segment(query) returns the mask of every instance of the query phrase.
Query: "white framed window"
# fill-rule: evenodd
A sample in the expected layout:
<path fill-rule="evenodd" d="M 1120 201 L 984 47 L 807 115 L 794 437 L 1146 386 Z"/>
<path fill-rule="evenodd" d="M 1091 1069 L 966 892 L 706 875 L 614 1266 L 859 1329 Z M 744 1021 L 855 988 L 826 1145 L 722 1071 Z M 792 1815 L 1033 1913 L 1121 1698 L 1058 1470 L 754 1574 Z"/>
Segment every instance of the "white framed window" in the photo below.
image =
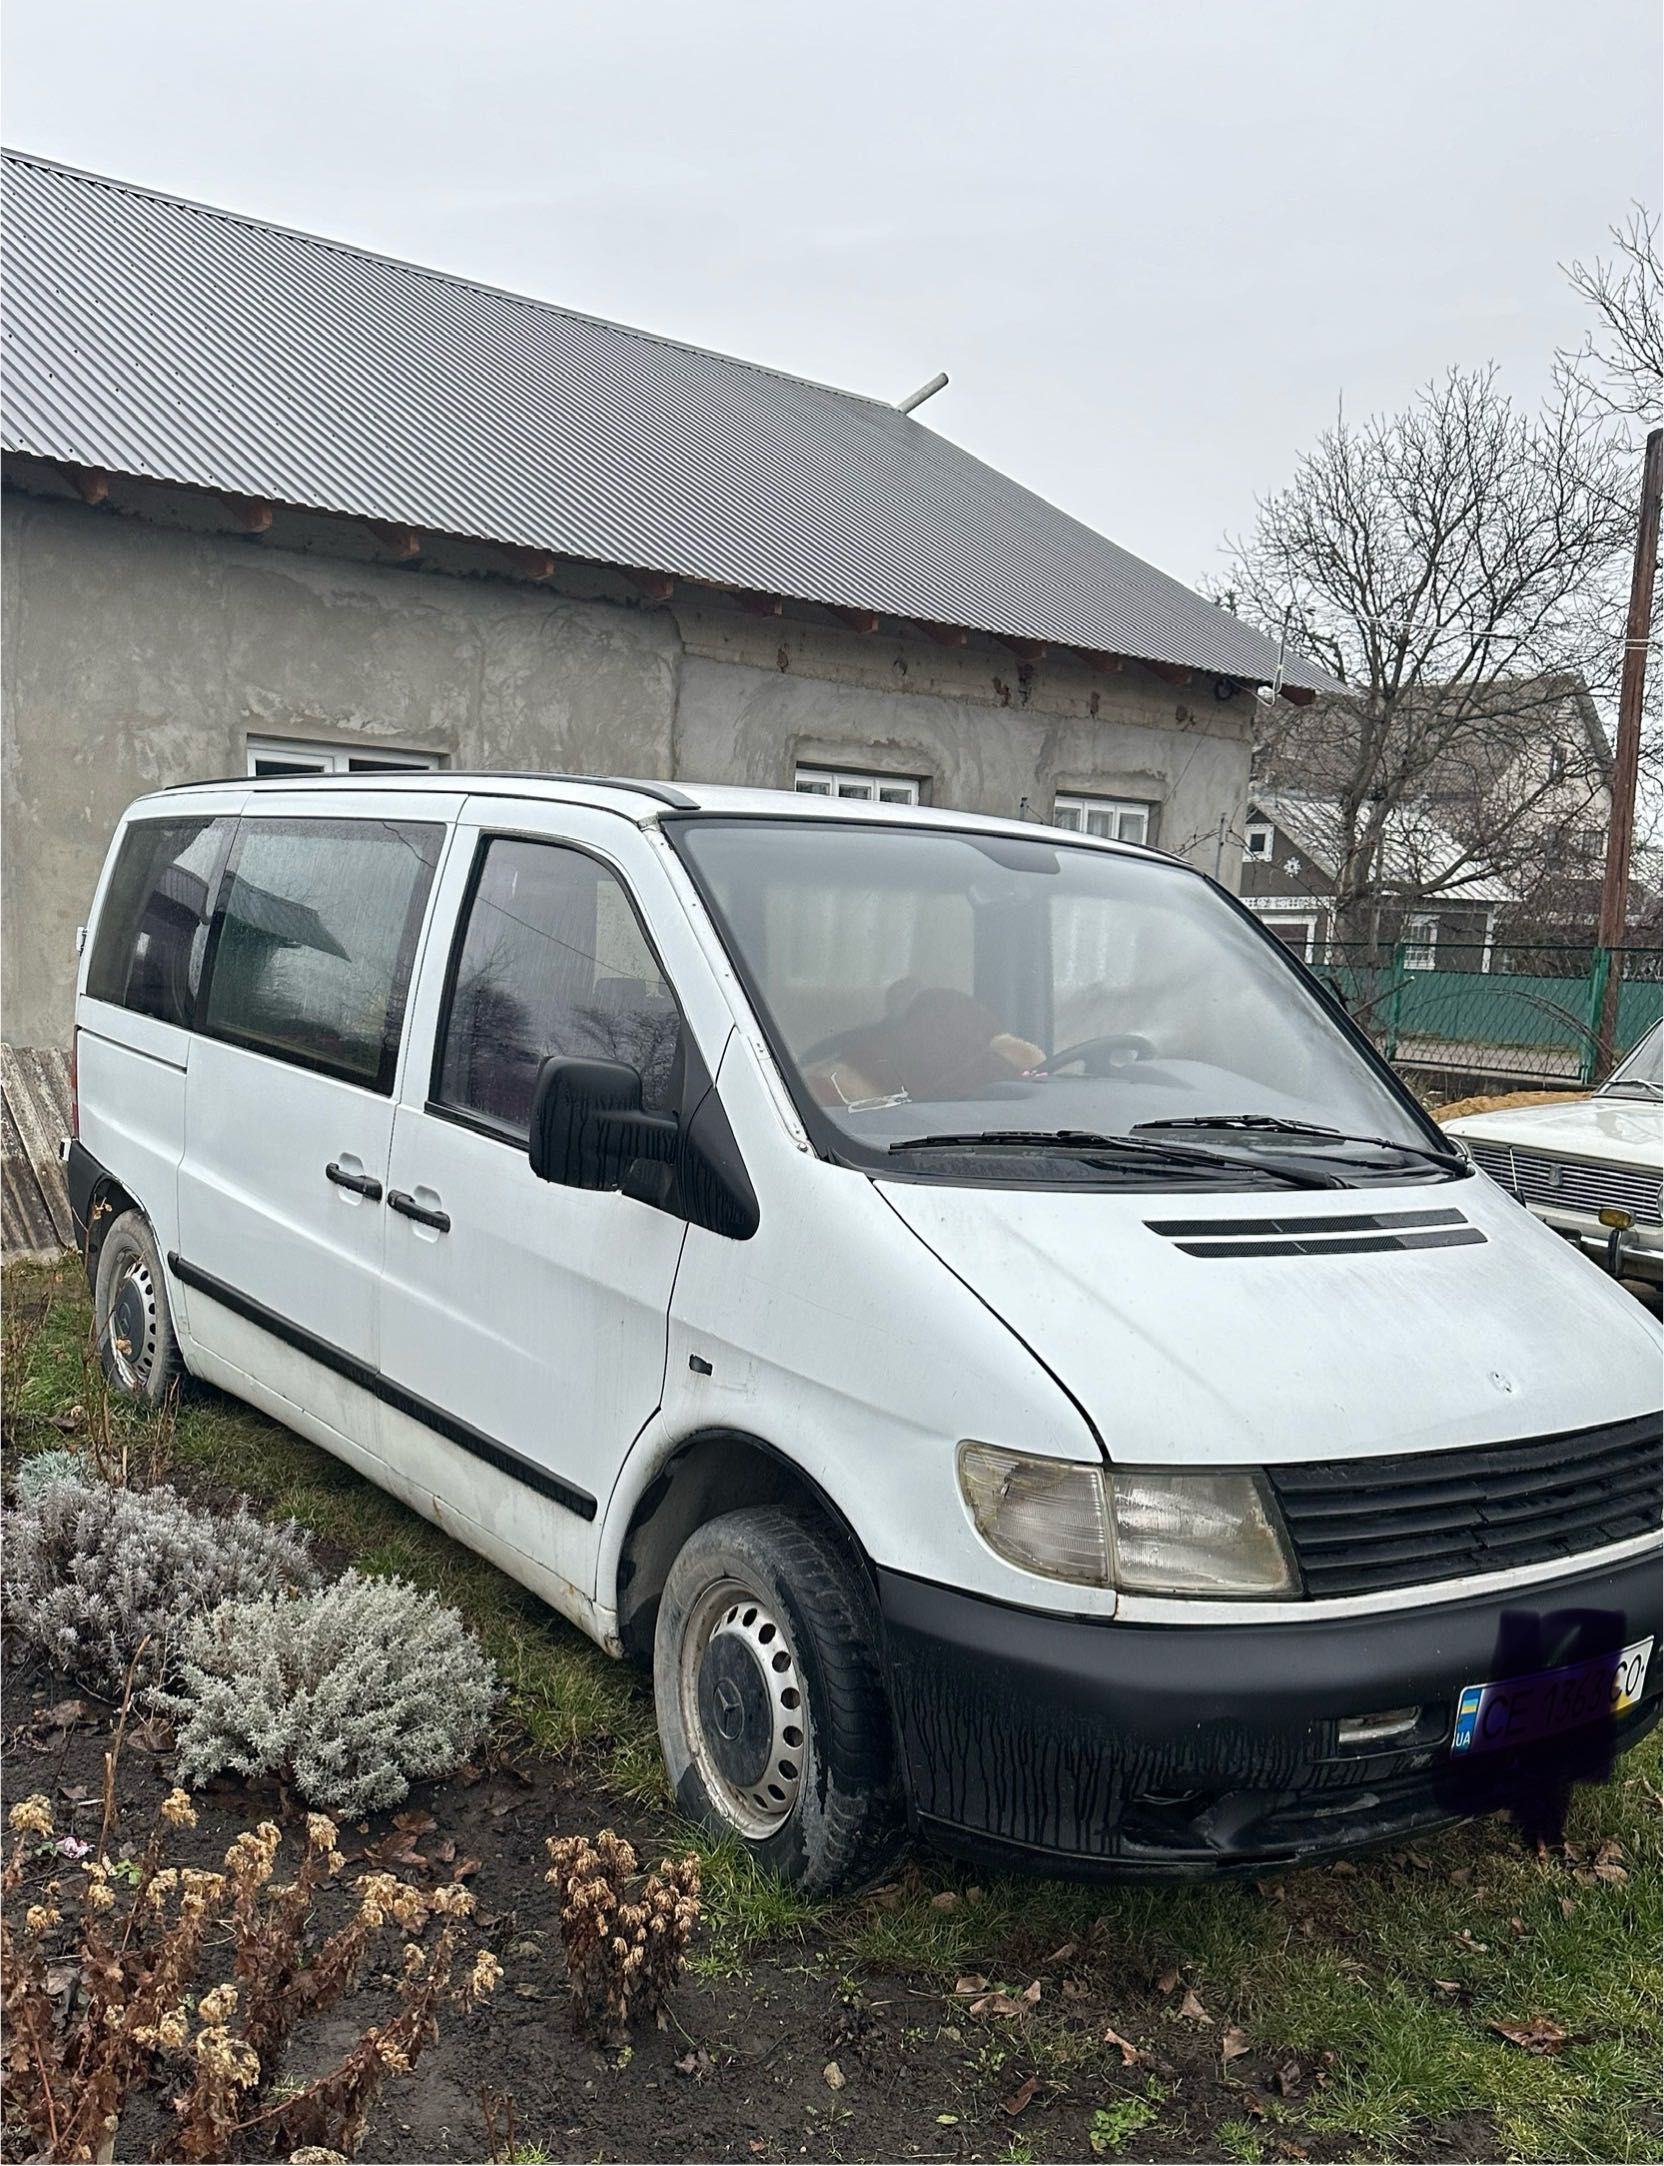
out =
<path fill-rule="evenodd" d="M 1402 935 L 1404 967 L 1409 970 L 1430 971 L 1435 968 L 1439 925 L 1438 917 L 1432 914 L 1412 913 L 1406 919 Z"/>
<path fill-rule="evenodd" d="M 1252 821 L 1247 824 L 1244 843 L 1244 855 L 1246 859 L 1270 861 L 1273 853 L 1274 839 L 1274 828 L 1270 822 Z"/>
<path fill-rule="evenodd" d="M 797 793 L 860 801 L 916 806 L 921 800 L 921 785 L 917 778 L 800 766 L 796 770 L 794 788 Z"/>
<path fill-rule="evenodd" d="M 1260 912 L 1260 921 L 1272 936 L 1293 950 L 1305 963 L 1312 964 L 1317 958 L 1319 920 L 1317 914 L 1272 912 Z"/>
<path fill-rule="evenodd" d="M 1082 795 L 1060 795 L 1054 798 L 1052 821 L 1058 827 L 1102 838 L 1141 844 L 1149 841 L 1153 809 L 1148 803 Z"/>
<path fill-rule="evenodd" d="M 407 770 L 432 771 L 442 764 L 436 755 L 379 747 L 358 752 L 347 746 L 250 735 L 247 739 L 247 774 L 252 778 L 269 777 L 375 773 Z"/>

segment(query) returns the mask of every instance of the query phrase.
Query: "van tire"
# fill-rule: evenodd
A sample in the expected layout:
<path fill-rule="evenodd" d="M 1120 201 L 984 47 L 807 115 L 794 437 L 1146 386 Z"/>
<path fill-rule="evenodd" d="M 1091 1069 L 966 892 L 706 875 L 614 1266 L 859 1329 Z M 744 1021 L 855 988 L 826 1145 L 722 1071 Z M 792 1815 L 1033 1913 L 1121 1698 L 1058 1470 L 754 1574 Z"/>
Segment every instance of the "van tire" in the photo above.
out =
<path fill-rule="evenodd" d="M 99 1248 L 94 1290 L 96 1343 L 101 1365 L 112 1389 L 150 1409 L 158 1408 L 178 1388 L 186 1372 L 171 1318 L 165 1275 L 156 1241 L 142 1212 L 132 1208 L 113 1220 Z"/>
<path fill-rule="evenodd" d="M 653 1673 L 659 1733 L 671 1786 L 681 1812 L 716 1835 L 739 1840 L 761 1868 L 811 1895 L 850 1889 L 879 1877 L 898 1852 L 906 1829 L 892 1719 L 883 1678 L 877 1608 L 866 1576 L 819 1522 L 786 1510 L 758 1507 L 729 1513 L 698 1527 L 675 1557 L 656 1617 Z M 737 1733 L 729 1742 L 716 1733 L 730 1715 Z"/>

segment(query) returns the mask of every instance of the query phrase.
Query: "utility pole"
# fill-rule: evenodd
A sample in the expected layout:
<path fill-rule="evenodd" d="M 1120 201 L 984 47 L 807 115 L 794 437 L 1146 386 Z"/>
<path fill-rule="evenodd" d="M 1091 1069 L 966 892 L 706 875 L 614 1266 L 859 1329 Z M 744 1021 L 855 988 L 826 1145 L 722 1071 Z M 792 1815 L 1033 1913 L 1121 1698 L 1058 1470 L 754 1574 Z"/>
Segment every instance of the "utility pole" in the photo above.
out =
<path fill-rule="evenodd" d="M 1661 484 L 1664 480 L 1664 430 L 1654 428 L 1646 438 L 1640 510 L 1620 685 L 1619 712 L 1607 845 L 1600 904 L 1598 944 L 1609 953 L 1609 969 L 1603 990 L 1597 1036 L 1597 1074 L 1605 1074 L 1614 1051 L 1621 966 L 1612 952 L 1623 945 L 1626 930 L 1643 701 L 1659 543 Z"/>

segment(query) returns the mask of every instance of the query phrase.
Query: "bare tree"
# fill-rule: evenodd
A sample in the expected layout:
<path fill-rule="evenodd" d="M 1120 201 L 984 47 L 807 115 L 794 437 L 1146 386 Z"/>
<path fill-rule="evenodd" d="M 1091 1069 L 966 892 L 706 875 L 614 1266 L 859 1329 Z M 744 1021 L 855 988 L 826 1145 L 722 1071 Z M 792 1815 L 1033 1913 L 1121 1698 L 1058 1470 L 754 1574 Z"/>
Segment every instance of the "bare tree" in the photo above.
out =
<path fill-rule="evenodd" d="M 1596 423 L 1591 395 L 1569 379 L 1541 414 L 1517 408 L 1489 369 L 1455 371 L 1423 390 L 1407 411 L 1354 424 L 1343 413 L 1299 461 L 1291 484 L 1261 502 L 1253 533 L 1235 544 L 1222 600 L 1325 664 L 1348 694 L 1276 720 L 1264 733 L 1260 764 L 1274 778 L 1336 799 L 1340 850 L 1335 909 L 1344 937 L 1368 937 L 1390 825 L 1448 791 L 1450 774 L 1464 762 L 1476 779 L 1514 771 L 1545 710 L 1563 710 L 1569 671 L 1601 689 L 1615 668 L 1622 556 L 1632 525 L 1624 449 Z M 1535 811 L 1568 780 L 1545 765 L 1540 777 L 1483 790 L 1484 819 L 1447 864 L 1428 868 L 1427 892 L 1442 892 L 1477 872 L 1506 871 L 1511 845 L 1524 845 Z M 1599 765 L 1599 748 L 1582 737 L 1567 748 L 1577 763 Z"/>
<path fill-rule="evenodd" d="M 1658 248 L 1658 219 L 1637 203 L 1625 224 L 1609 228 L 1616 256 L 1586 265 L 1578 260 L 1560 268 L 1575 292 L 1587 303 L 1595 319 L 1580 345 L 1556 355 L 1556 370 L 1563 389 L 1606 415 L 1636 420 L 1644 431 L 1664 420 L 1664 269 Z"/>

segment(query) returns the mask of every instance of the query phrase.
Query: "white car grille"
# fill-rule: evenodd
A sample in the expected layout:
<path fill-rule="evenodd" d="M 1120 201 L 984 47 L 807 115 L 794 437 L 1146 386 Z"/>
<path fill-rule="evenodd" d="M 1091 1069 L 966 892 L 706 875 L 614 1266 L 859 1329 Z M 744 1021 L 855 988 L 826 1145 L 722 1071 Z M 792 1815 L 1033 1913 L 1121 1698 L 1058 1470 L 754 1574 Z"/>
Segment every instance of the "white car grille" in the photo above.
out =
<path fill-rule="evenodd" d="M 1477 1166 L 1508 1188 L 1524 1203 L 1595 1216 L 1602 1208 L 1617 1207 L 1629 1213 L 1637 1223 L 1657 1227 L 1664 1218 L 1659 1174 L 1643 1169 L 1514 1148 L 1497 1142 L 1469 1140 L 1466 1145 Z"/>

